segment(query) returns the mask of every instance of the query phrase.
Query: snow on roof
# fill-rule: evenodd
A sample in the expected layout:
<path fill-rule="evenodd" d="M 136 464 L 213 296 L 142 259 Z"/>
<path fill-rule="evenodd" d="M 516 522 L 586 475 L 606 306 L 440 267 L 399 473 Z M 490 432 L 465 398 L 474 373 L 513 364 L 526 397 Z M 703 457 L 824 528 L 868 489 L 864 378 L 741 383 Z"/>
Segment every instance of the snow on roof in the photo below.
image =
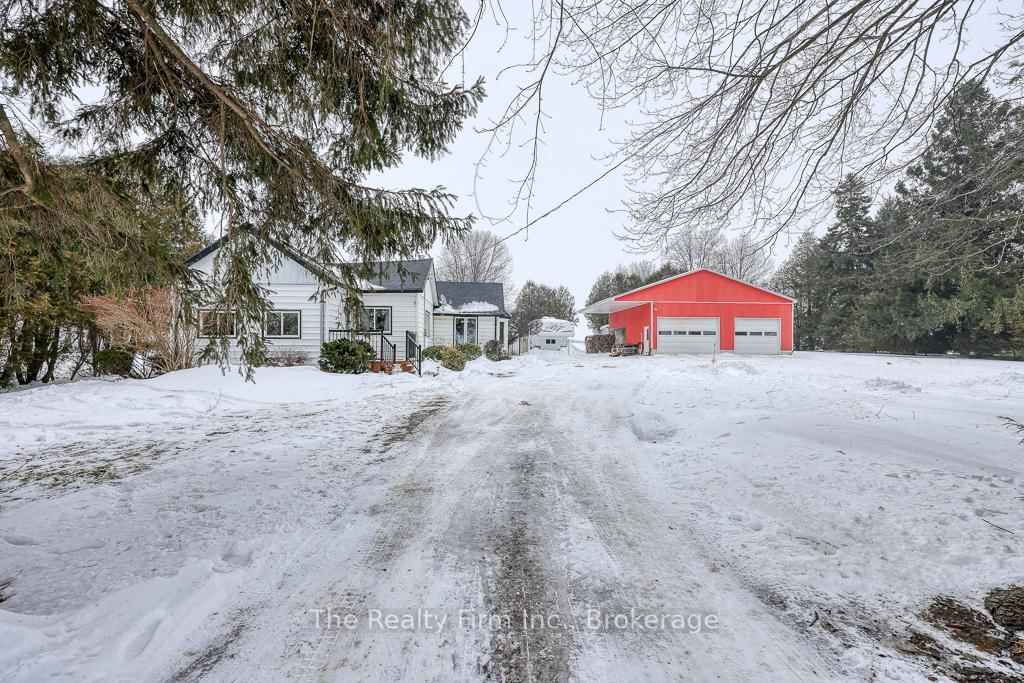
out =
<path fill-rule="evenodd" d="M 449 303 L 443 303 L 435 309 L 435 313 L 442 314 L 496 314 L 500 312 L 499 306 L 491 303 L 478 301 L 472 301 L 456 306 Z"/>
<path fill-rule="evenodd" d="M 543 317 L 534 321 L 538 326 L 536 334 L 573 334 L 575 330 L 575 323 L 566 320 L 550 317 Z"/>
<path fill-rule="evenodd" d="M 438 297 L 442 308 L 462 313 L 482 312 L 507 317 L 507 313 L 504 306 L 503 284 L 498 283 L 455 282 L 439 280 L 436 284 Z M 487 304 L 493 307 L 478 311 L 466 310 L 466 305 Z M 434 311 L 443 314 L 447 312 L 439 308 Z"/>

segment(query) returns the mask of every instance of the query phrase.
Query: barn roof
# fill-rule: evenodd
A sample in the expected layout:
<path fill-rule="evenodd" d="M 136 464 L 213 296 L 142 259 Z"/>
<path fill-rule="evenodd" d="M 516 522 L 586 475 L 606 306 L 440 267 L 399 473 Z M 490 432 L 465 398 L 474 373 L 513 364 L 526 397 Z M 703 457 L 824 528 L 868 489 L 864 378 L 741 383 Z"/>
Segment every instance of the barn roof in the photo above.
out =
<path fill-rule="evenodd" d="M 702 272 L 706 272 L 741 284 L 779 298 L 789 302 L 796 302 L 793 298 L 729 276 L 707 268 L 701 268 L 676 275 L 624 292 L 589 305 L 580 310 L 586 314 L 603 314 L 612 313 L 657 301 L 655 297 L 648 299 L 636 299 L 622 300 L 623 297 L 647 290 L 671 281 L 691 276 Z"/>

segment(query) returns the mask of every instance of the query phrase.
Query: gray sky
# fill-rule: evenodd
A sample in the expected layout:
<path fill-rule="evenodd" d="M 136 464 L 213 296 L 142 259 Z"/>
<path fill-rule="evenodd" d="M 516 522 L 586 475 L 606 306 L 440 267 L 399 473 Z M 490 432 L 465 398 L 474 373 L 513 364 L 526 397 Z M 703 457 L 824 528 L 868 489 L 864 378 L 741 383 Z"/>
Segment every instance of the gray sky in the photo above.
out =
<path fill-rule="evenodd" d="M 514 145 L 505 155 L 491 153 L 483 167 L 477 168 L 491 136 L 479 130 L 500 116 L 519 86 L 535 78 L 521 69 L 500 73 L 505 67 L 530 61 L 534 47 L 526 31 L 530 25 L 531 3 L 501 3 L 508 20 L 499 22 L 489 14 L 484 18 L 465 55 L 450 71 L 448 81 L 472 83 L 478 76 L 484 77 L 487 95 L 477 116 L 468 122 L 447 156 L 434 162 L 408 157 L 400 167 L 370 180 L 393 188 L 443 186 L 460 198 L 454 212 L 462 215 L 473 213 L 478 217 L 477 228 L 487 229 L 506 237 L 526 223 L 526 207 L 521 205 L 508 222 L 493 224 L 486 217 L 505 215 L 529 161 L 529 148 L 515 146 L 528 142 L 527 128 L 533 121 L 524 122 L 513 141 Z M 627 244 L 613 237 L 629 218 L 621 211 L 630 195 L 622 173 L 618 170 L 525 233 L 507 240 L 514 258 L 514 284 L 519 285 L 530 279 L 553 285 L 567 285 L 581 308 L 597 275 L 621 263 L 658 256 L 629 253 Z M 638 112 L 613 112 L 602 117 L 598 105 L 569 77 L 556 73 L 547 77 L 544 93 L 544 129 L 531 216 L 538 216 L 558 204 L 609 168 L 600 157 L 614 150 L 614 141 L 626 138 L 630 115 L 636 120 Z M 976 17 L 962 58 L 981 56 L 970 54 L 990 43 L 989 31 L 994 31 L 1005 1 L 995 0 Z M 780 236 L 773 249 L 776 264 L 784 258 L 795 239 L 795 234 Z M 939 59 L 948 58 L 949 45 L 941 38 L 934 47 Z M 472 16 L 478 0 L 464 0 Z M 1020 0 L 1010 0 L 1009 7 L 1019 7 Z M 506 33 L 507 24 L 519 28 Z"/>
<path fill-rule="evenodd" d="M 478 217 L 477 228 L 488 229 L 503 237 L 525 225 L 526 207 L 522 205 L 508 222 L 493 224 L 483 215 L 504 216 L 529 163 L 529 149 L 513 148 L 505 155 L 491 154 L 483 168 L 476 167 L 487 147 L 491 135 L 477 131 L 499 117 L 515 92 L 515 84 L 529 82 L 530 76 L 520 71 L 496 77 L 508 65 L 529 59 L 532 43 L 522 31 L 507 34 L 489 15 L 483 21 L 465 56 L 465 80 L 471 84 L 477 76 L 484 76 L 487 95 L 476 118 L 468 122 L 448 156 L 434 162 L 408 157 L 400 167 L 371 180 L 393 187 L 432 187 L 440 184 L 459 197 L 458 214 L 472 213 Z M 627 252 L 626 245 L 613 236 L 628 218 L 620 212 L 629 193 L 621 173 L 616 171 L 566 206 L 521 234 L 506 241 L 514 257 L 514 277 L 517 287 L 530 279 L 554 286 L 566 285 L 581 308 L 597 275 L 620 264 L 645 257 Z M 628 126 L 621 115 L 606 115 L 602 129 L 601 112 L 582 87 L 574 85 L 568 77 L 557 74 L 545 84 L 544 109 L 546 115 L 532 213 L 536 217 L 564 200 L 609 168 L 599 157 L 614 149 L 613 140 L 624 137 Z M 449 81 L 461 81 L 463 64 L 461 60 L 453 66 Z M 527 14 L 520 17 L 509 16 L 511 22 L 527 27 Z M 519 9 L 529 13 L 529 3 L 520 3 Z M 518 134 L 518 143 L 527 139 L 525 130 Z M 474 176 L 479 169 L 480 175 L 474 192 Z M 506 12 L 512 11 L 511 3 L 505 3 Z"/>

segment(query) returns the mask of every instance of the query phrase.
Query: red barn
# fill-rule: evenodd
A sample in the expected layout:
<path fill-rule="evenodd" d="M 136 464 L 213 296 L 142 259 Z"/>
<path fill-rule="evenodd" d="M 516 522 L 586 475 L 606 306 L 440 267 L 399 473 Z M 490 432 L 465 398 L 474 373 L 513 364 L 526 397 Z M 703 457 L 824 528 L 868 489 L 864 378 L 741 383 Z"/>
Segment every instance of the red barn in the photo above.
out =
<path fill-rule="evenodd" d="M 790 353 L 793 349 L 793 299 L 707 269 L 699 269 L 641 287 L 587 306 L 582 312 L 609 314 L 609 327 L 625 337 L 625 344 L 640 344 L 644 350 L 662 353 L 712 353 L 720 351 L 762 354 Z"/>

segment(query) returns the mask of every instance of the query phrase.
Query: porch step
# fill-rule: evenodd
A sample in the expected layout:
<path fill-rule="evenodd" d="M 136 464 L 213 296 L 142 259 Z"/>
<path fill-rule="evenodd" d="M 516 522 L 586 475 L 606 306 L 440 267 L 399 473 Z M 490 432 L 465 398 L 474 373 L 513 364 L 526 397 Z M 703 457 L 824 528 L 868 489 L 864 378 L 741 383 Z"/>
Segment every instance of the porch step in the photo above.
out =
<path fill-rule="evenodd" d="M 369 370 L 375 373 L 383 372 L 387 374 L 392 374 L 392 367 L 390 363 L 383 361 L 376 360 L 368 362 Z"/>

